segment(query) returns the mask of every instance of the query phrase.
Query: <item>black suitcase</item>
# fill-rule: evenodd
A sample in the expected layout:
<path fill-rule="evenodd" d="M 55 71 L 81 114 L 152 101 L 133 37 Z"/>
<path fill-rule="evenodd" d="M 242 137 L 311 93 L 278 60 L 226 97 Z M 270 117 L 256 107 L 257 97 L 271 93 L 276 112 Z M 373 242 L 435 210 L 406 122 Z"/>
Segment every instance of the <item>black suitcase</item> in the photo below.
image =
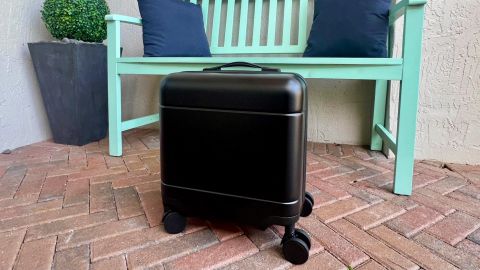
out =
<path fill-rule="evenodd" d="M 271 68 L 263 68 L 249 63 L 237 62 L 199 72 L 182 72 L 169 75 L 162 80 L 160 100 L 160 135 L 162 192 L 164 208 L 163 222 L 167 233 L 178 233 L 184 230 L 187 217 L 195 217 L 230 220 L 264 229 L 274 224 L 285 226 L 285 233 L 282 240 L 284 257 L 292 263 L 299 264 L 307 261 L 311 242 L 307 233 L 294 227 L 300 216 L 307 216 L 312 212 L 313 197 L 305 191 L 306 167 L 306 133 L 307 111 L 306 83 L 301 76 L 291 73 L 283 73 Z M 261 68 L 263 71 L 227 71 L 222 68 L 235 66 Z"/>

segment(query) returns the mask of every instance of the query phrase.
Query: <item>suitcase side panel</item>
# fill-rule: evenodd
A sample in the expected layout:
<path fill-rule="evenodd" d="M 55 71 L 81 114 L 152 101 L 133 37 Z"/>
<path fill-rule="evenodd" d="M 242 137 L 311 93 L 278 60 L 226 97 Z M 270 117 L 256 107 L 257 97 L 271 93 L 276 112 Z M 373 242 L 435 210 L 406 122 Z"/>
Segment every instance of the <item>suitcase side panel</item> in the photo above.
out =
<path fill-rule="evenodd" d="M 292 203 L 302 198 L 304 186 L 304 129 L 305 119 L 302 113 L 285 115 L 271 114 L 254 114 L 250 113 L 163 107 L 161 111 L 161 152 L 162 180 L 165 184 L 169 185 L 257 199 L 285 203 Z"/>

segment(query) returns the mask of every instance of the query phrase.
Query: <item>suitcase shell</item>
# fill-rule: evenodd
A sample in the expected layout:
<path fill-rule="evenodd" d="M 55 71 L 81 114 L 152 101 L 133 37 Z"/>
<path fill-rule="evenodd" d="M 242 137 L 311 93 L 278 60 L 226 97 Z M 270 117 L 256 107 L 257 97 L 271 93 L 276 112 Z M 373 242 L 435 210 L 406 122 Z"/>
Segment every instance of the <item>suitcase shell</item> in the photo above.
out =
<path fill-rule="evenodd" d="M 160 100 L 160 136 L 162 192 L 164 208 L 174 210 L 182 215 L 213 219 L 224 219 L 252 225 L 264 229 L 273 224 L 288 226 L 298 221 L 305 196 L 306 162 L 306 131 L 307 109 L 306 84 L 302 77 L 294 73 L 242 71 L 205 71 L 203 72 L 182 72 L 169 75 L 162 80 Z"/>

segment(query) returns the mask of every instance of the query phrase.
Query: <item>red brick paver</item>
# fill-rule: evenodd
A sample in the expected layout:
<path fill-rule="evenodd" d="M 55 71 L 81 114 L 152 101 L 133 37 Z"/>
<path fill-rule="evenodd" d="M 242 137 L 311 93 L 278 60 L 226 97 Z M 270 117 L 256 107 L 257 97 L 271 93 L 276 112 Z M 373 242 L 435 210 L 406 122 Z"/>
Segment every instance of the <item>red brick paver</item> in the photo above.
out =
<path fill-rule="evenodd" d="M 186 270 L 193 269 L 213 269 L 221 267 L 255 254 L 258 250 L 254 244 L 245 236 L 241 236 L 209 247 L 195 253 L 185 256 L 167 264 L 165 268 L 170 269 Z"/>
<path fill-rule="evenodd" d="M 16 269 L 36 269 L 41 270 L 45 269 L 50 269 L 52 263 L 55 250 L 56 236 L 51 237 L 37 240 L 23 244 L 22 248 L 20 252 L 18 261 L 16 265 Z"/>
<path fill-rule="evenodd" d="M 462 250 L 466 252 L 476 256 L 480 258 L 480 245 L 477 244 L 467 239 L 465 239 L 456 245 L 457 248 Z"/>
<path fill-rule="evenodd" d="M 46 178 L 41 191 L 39 201 L 44 201 L 61 198 L 63 197 L 64 192 L 67 180 L 67 176 L 63 175 L 61 176 L 55 176 Z"/>
<path fill-rule="evenodd" d="M 240 227 L 232 223 L 222 222 L 214 221 L 216 222 L 209 222 L 209 226 L 210 228 L 221 242 L 234 238 L 243 234 L 243 232 Z"/>
<path fill-rule="evenodd" d="M 203 230 L 175 238 L 166 242 L 162 242 L 156 245 L 130 252 L 127 256 L 128 268 L 135 269 L 155 266 L 187 255 L 210 246 L 218 242 L 218 240 L 212 232 L 208 230 Z"/>
<path fill-rule="evenodd" d="M 366 209 L 351 215 L 347 217 L 348 220 L 365 230 L 367 230 L 380 224 L 386 221 L 395 218 L 407 211 L 403 208 L 390 202 L 384 202 L 386 203 L 379 204 Z"/>
<path fill-rule="evenodd" d="M 113 269 L 118 270 L 125 270 L 127 269 L 125 257 L 123 255 L 116 257 L 112 257 L 92 264 L 92 265 L 90 269 L 95 270 L 109 270 Z"/>
<path fill-rule="evenodd" d="M 338 201 L 332 204 L 318 208 L 318 209 L 314 210 L 314 214 L 318 216 L 321 220 L 327 223 L 337 220 L 341 218 L 359 211 L 368 207 L 368 203 L 362 200 L 355 197 L 344 200 Z"/>
<path fill-rule="evenodd" d="M 344 270 L 348 268 L 344 265 L 337 259 L 329 253 L 327 252 L 323 252 L 309 259 L 305 264 L 298 266 L 293 267 L 292 269 L 297 270 Z"/>
<path fill-rule="evenodd" d="M 447 260 L 460 268 L 465 269 L 480 269 L 480 259 L 462 250 L 452 246 L 426 233 L 421 233 L 415 237 L 415 241 L 416 241 L 438 254 Z"/>
<path fill-rule="evenodd" d="M 385 267 L 381 265 L 377 262 L 373 260 L 371 260 L 366 263 L 355 269 L 360 270 L 383 270 L 387 269 Z"/>
<path fill-rule="evenodd" d="M 455 245 L 463 239 L 468 235 L 480 227 L 480 220 L 458 211 L 453 214 L 429 228 L 427 232 L 453 246 Z"/>
<path fill-rule="evenodd" d="M 319 240 L 322 245 L 324 245 L 327 250 L 333 254 L 347 265 L 354 267 L 364 262 L 370 258 L 366 254 L 346 240 L 341 236 L 313 217 L 308 217 L 300 221 L 300 225 L 308 231 L 310 232 L 313 237 Z"/>
<path fill-rule="evenodd" d="M 243 230 L 246 236 L 256 245 L 259 250 L 263 250 L 271 247 L 280 244 L 281 238 L 269 228 L 268 228 L 264 231 L 262 231 L 258 229 L 250 227 L 244 227 Z"/>
<path fill-rule="evenodd" d="M 161 223 L 162 208 L 158 130 L 136 129 L 124 133 L 124 157 L 112 157 L 108 155 L 108 141 L 104 140 L 81 147 L 60 145 L 49 142 L 43 142 L 13 150 L 11 154 L 0 154 L 0 263 L 0 269 L 200 269 L 346 269 L 350 267 L 356 270 L 413 269 L 480 269 L 480 166 L 447 164 L 448 169 L 437 162 L 423 161 L 415 163 L 414 194 L 410 197 L 392 194 L 393 169 L 394 161 L 362 147 L 331 144 L 308 143 L 307 172 L 307 189 L 315 199 L 314 211 L 310 217 L 300 219 L 298 225 L 311 235 L 312 245 L 309 262 L 297 267 L 284 260 L 280 243 L 284 228 L 276 225 L 263 231 L 241 224 L 188 218 L 185 232 L 175 235 L 166 234 Z"/>
<path fill-rule="evenodd" d="M 53 267 L 52 269 L 70 269 L 89 270 L 89 249 L 88 245 L 84 245 L 77 247 L 57 252 L 55 256 Z"/>
<path fill-rule="evenodd" d="M 95 184 L 90 185 L 90 213 L 93 213 L 105 211 L 112 209 L 115 209 L 115 205 L 112 187 L 110 182 Z"/>
<path fill-rule="evenodd" d="M 161 193 L 160 191 L 151 191 L 144 193 L 139 193 L 140 199 L 147 218 L 149 223 L 151 227 L 158 226 L 161 222 L 162 217 L 163 213 L 163 207 Z"/>
<path fill-rule="evenodd" d="M 396 269 L 418 269 L 417 265 L 393 249 L 392 249 L 364 231 L 358 228 L 354 225 L 345 220 L 342 219 L 331 224 L 332 227 L 342 235 L 364 250 L 374 259 L 389 268 Z"/>
<path fill-rule="evenodd" d="M 0 256 L 1 268 L 6 269 L 12 269 L 14 265 L 16 258 L 22 244 L 23 238 L 24 240 L 25 231 L 19 230 L 12 232 L 8 232 L 0 234 L 0 251 L 1 249 Z"/>
<path fill-rule="evenodd" d="M 280 247 L 276 246 L 259 252 L 242 260 L 232 263 L 220 269 L 225 270 L 255 269 L 284 269 L 288 268 L 292 265 L 283 258 L 282 252 Z"/>
<path fill-rule="evenodd" d="M 388 222 L 387 225 L 391 228 L 405 236 L 410 237 L 427 227 L 443 219 L 443 216 L 437 212 L 429 208 L 422 206 L 415 208 L 400 216 Z"/>
<path fill-rule="evenodd" d="M 103 224 L 93 227 L 82 229 L 77 230 L 64 234 L 60 235 L 57 241 L 57 245 L 56 249 L 59 250 L 67 249 L 73 247 L 86 244 L 103 239 L 132 231 L 139 230 L 147 227 L 147 223 L 144 217 L 141 216 Z"/>
<path fill-rule="evenodd" d="M 442 259 L 426 248 L 398 234 L 384 226 L 380 226 L 371 230 L 372 234 L 383 240 L 385 243 L 396 250 L 400 251 L 404 254 L 411 258 L 419 265 L 426 269 L 456 269 L 453 265 Z"/>

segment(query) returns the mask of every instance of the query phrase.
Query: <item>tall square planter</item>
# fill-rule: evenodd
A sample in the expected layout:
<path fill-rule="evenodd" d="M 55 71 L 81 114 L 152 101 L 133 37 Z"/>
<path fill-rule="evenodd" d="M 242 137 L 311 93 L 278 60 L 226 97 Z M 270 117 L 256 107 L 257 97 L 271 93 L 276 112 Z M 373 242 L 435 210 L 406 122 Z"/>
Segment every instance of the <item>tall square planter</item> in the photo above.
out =
<path fill-rule="evenodd" d="M 108 123 L 107 49 L 105 45 L 94 43 L 72 43 L 50 42 L 28 43 L 28 45 L 52 132 L 54 142 L 63 144 L 78 145 L 84 145 L 90 142 L 97 141 L 105 137 L 107 133 Z"/>

